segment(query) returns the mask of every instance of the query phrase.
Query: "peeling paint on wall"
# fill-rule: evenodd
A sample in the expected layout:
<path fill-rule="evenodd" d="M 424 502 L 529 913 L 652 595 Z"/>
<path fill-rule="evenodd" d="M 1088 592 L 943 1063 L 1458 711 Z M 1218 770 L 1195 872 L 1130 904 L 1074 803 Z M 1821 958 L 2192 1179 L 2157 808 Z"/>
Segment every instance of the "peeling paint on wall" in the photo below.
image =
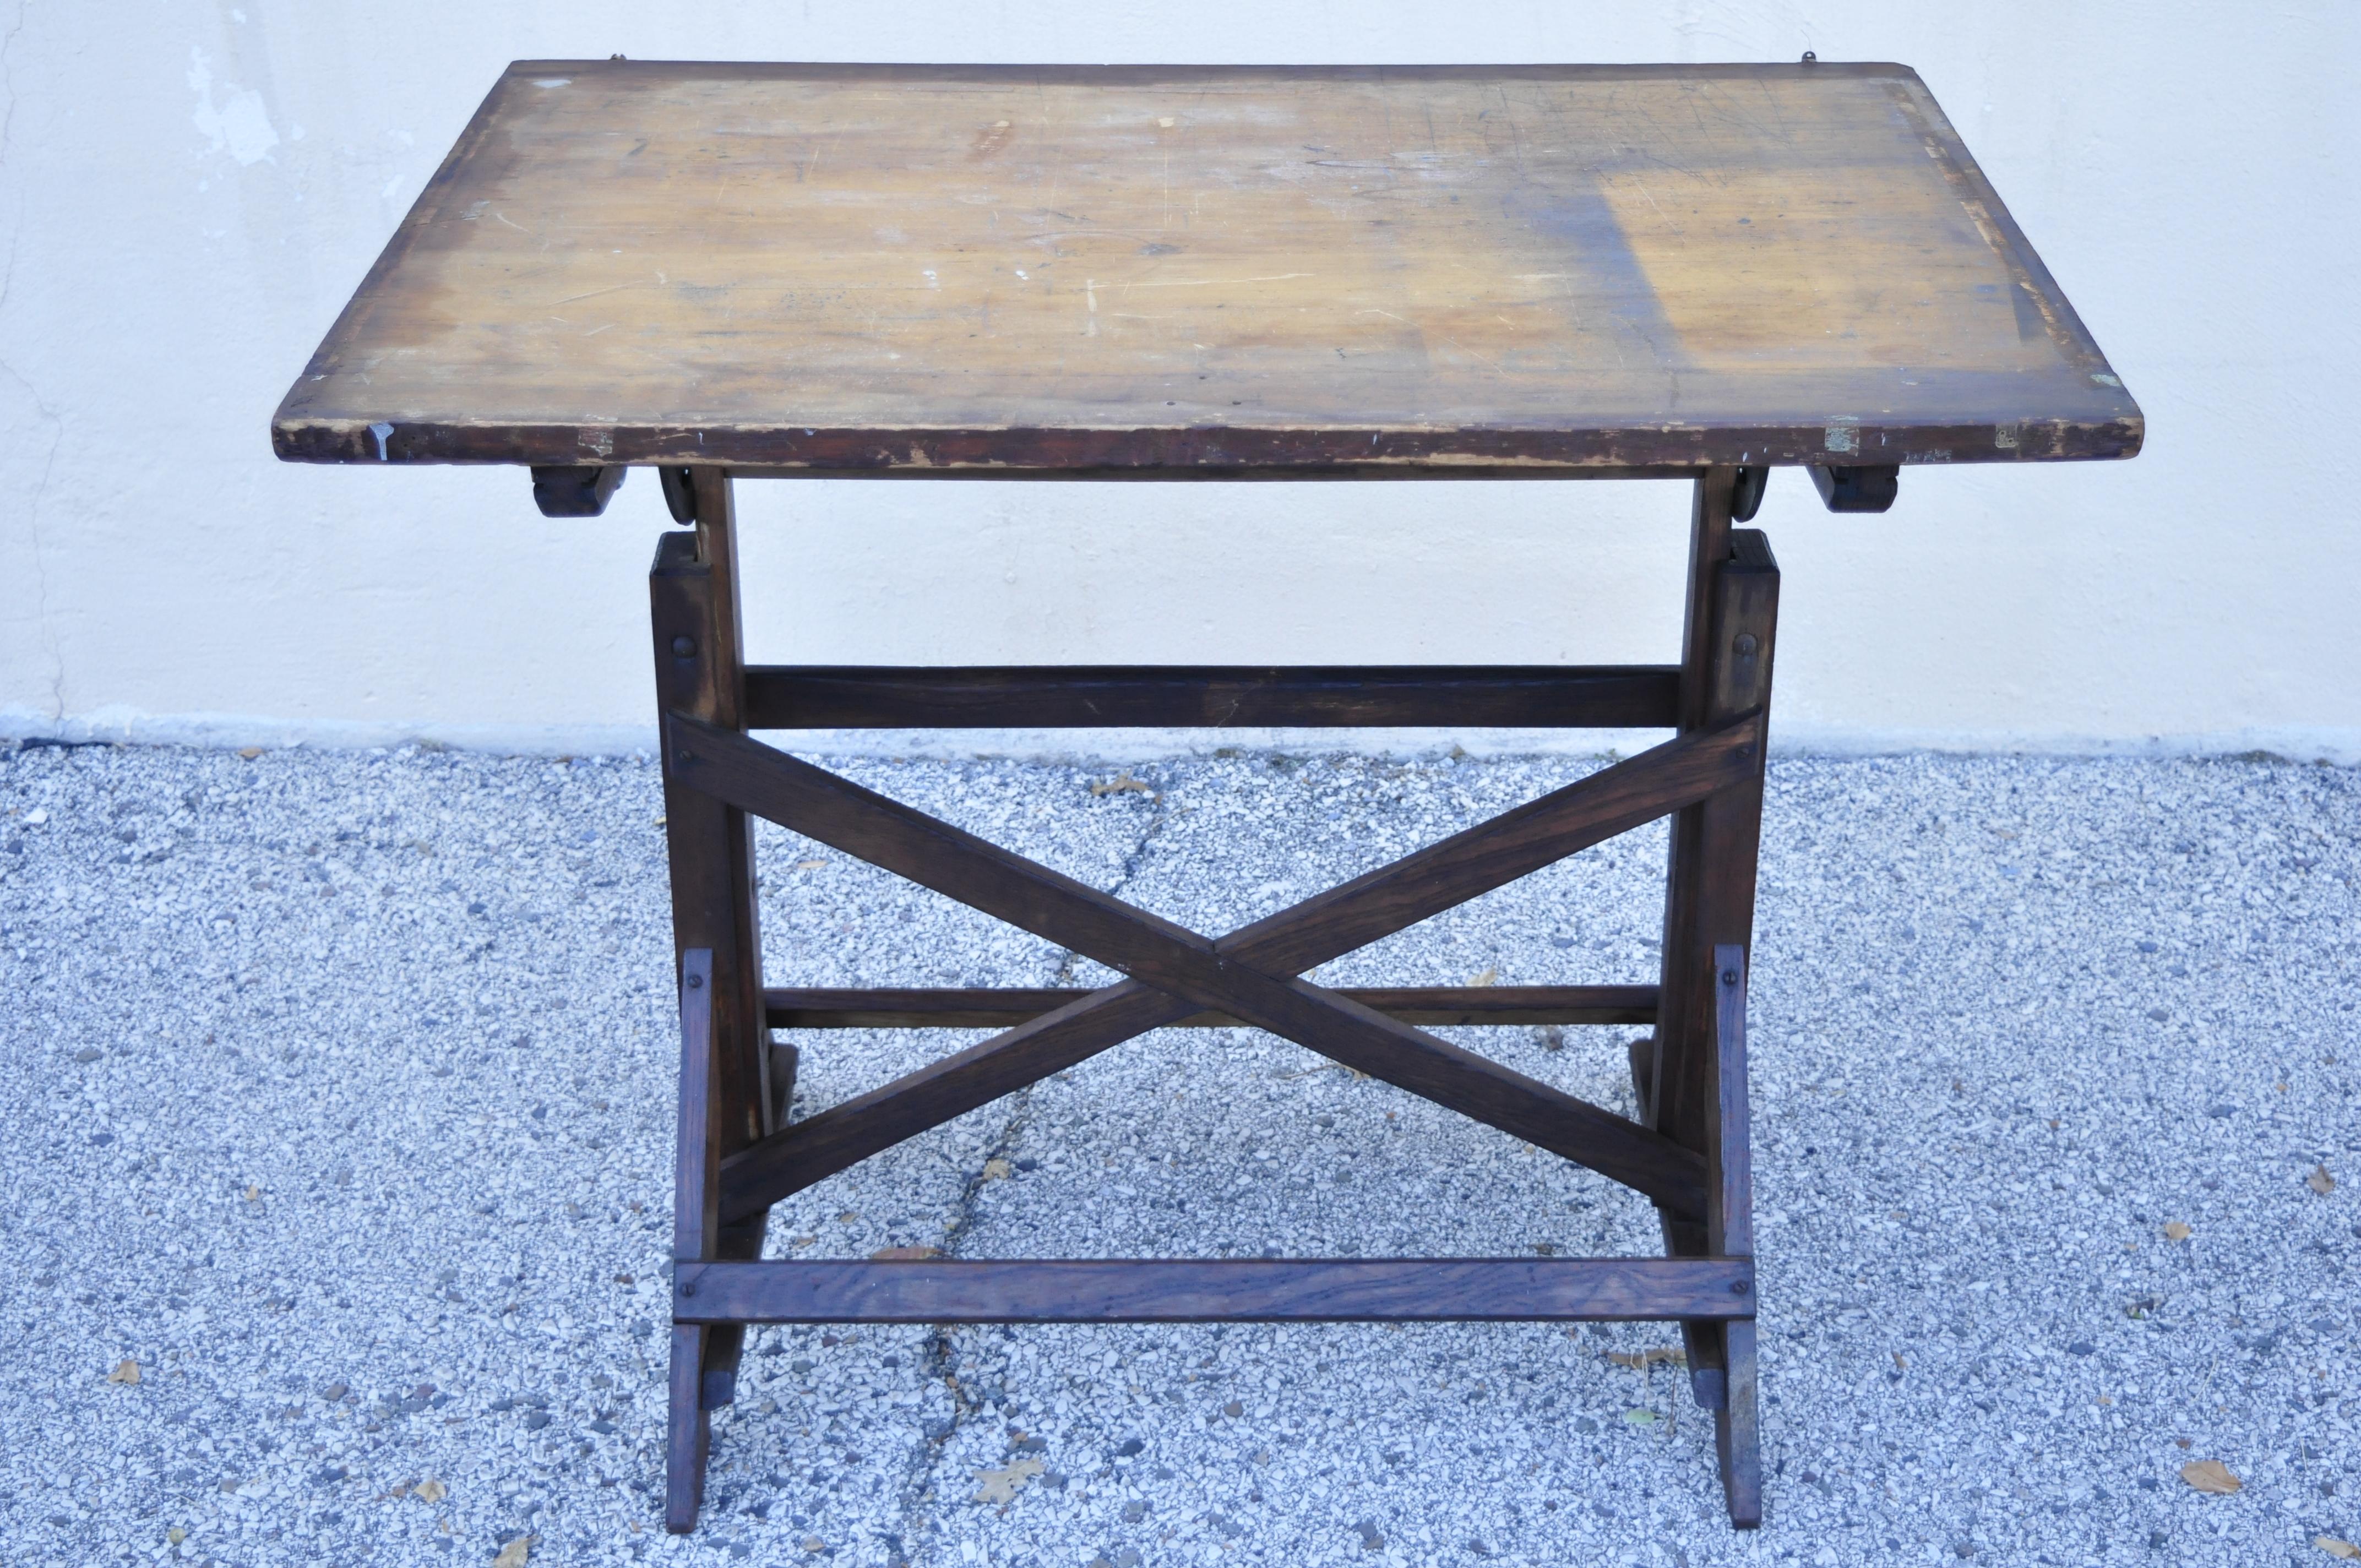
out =
<path fill-rule="evenodd" d="M 202 49 L 192 48 L 188 82 L 198 101 L 192 121 L 209 142 L 211 152 L 226 152 L 244 167 L 268 159 L 280 141 L 258 91 L 233 92 L 217 108 L 214 103 L 211 63 Z"/>

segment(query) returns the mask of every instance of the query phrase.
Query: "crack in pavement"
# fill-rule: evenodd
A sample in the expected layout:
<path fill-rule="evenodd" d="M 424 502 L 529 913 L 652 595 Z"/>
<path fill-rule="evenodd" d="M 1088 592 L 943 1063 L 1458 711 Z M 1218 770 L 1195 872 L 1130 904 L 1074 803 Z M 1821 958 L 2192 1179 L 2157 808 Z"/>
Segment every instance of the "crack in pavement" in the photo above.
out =
<path fill-rule="evenodd" d="M 908 1563 L 907 1541 L 936 1526 L 938 1520 L 925 1507 L 935 1494 L 943 1453 L 964 1424 L 988 1409 L 990 1402 L 960 1382 L 950 1325 L 932 1325 L 917 1355 L 928 1376 L 949 1389 L 952 1401 L 951 1420 L 939 1431 L 924 1435 L 906 1465 L 901 1513 L 895 1532 L 887 1538 L 894 1565 Z M 972 1223 L 979 1198 L 993 1161 L 1011 1158 L 1030 1120 L 1034 1085 L 1028 1084 L 1014 1093 L 1007 1120 L 987 1146 L 978 1168 L 965 1179 L 953 1215 L 945 1226 L 942 1255 L 955 1256 L 957 1243 Z M 1167 810 L 1163 793 L 1152 794 L 1153 811 L 1106 892 L 1119 897 L 1137 877 L 1146 852 L 1163 828 L 1180 813 Z M 1082 955 L 1068 948 L 1049 983 L 1056 988 L 1074 984 Z"/>

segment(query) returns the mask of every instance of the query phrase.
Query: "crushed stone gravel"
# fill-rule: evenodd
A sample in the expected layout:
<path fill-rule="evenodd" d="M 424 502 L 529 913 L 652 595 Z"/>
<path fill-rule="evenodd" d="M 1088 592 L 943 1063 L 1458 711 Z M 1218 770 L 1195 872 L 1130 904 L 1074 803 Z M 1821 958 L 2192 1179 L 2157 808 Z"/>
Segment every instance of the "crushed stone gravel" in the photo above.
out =
<path fill-rule="evenodd" d="M 10 1084 L 0 1142 L 0 1556 L 11 1562 L 386 1563 L 532 1563 L 1147 1564 L 2327 1563 L 2316 1539 L 2361 1540 L 2360 1117 L 2361 774 L 2268 760 L 1774 759 L 1751 1006 L 1768 1518 L 1752 1537 L 1723 1523 L 1708 1421 L 1688 1403 L 1666 1324 L 765 1329 L 752 1337 L 738 1405 L 717 1419 L 706 1523 L 686 1541 L 659 1525 L 674 1062 L 659 788 L 643 760 L 25 745 L 0 752 L 0 1041 Z M 908 1143 L 779 1206 L 770 1250 L 793 1257 L 935 1245 L 956 1256 L 1649 1253 L 1651 1211 L 1600 1179 L 1266 1035 L 1196 1029 L 1148 1036 Z M 1093 792 L 1113 768 L 839 759 L 840 772 L 1202 931 L 1238 926 L 1587 772 L 1570 758 L 1400 761 L 1259 753 L 1129 766 L 1148 788 Z M 761 905 L 774 983 L 1046 985 L 1104 980 L 1096 965 L 767 827 Z M 1334 984 L 1653 980 L 1664 831 L 1622 839 L 1321 970 Z M 1452 1037 L 1620 1111 L 1624 1030 L 1468 1030 Z M 981 1035 L 805 1034 L 797 1112 L 807 1114 Z M 2241 1484 L 2209 1493 L 2182 1475 L 2209 1460 Z"/>

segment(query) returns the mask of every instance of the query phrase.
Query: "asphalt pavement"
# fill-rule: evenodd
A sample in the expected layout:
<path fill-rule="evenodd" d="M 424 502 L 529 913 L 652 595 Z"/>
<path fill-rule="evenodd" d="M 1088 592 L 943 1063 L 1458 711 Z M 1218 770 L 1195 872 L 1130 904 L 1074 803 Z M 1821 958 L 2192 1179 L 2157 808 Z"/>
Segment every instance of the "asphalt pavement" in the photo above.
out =
<path fill-rule="evenodd" d="M 35 745 L 0 751 L 0 1559 L 11 1563 L 382 1563 L 1162 1564 L 2327 1563 L 2361 1533 L 2360 1116 L 2361 773 L 2275 760 L 1774 759 L 1751 1006 L 1767 1519 L 1751 1535 L 1723 1522 L 1709 1421 L 1688 1402 L 1669 1325 L 762 1329 L 715 1433 L 706 1524 L 683 1541 L 659 1524 L 675 1062 L 659 786 L 645 760 Z M 1599 1178 L 1252 1030 L 1149 1035 L 912 1141 L 780 1205 L 770 1249 L 801 1258 L 933 1246 L 954 1257 L 1647 1254 L 1653 1212 Z M 1195 929 L 1238 926 L 1598 766 L 1569 758 L 1399 761 L 1261 752 L 1117 766 L 839 758 L 828 765 Z M 1090 984 L 1106 970 L 838 854 L 766 828 L 761 839 L 765 959 L 774 984 Z M 1661 827 L 1618 840 L 1320 970 L 1341 985 L 1653 980 L 1664 838 Z M 1623 1028 L 1444 1032 L 1583 1097 L 1628 1112 Z M 981 1035 L 801 1034 L 803 1115 Z"/>

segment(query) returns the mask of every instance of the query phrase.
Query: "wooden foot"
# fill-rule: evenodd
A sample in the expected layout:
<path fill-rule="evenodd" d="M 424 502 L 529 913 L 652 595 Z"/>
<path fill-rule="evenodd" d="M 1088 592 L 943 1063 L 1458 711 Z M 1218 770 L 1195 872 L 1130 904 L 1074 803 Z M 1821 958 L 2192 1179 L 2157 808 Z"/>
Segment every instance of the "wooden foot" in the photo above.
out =
<path fill-rule="evenodd" d="M 1727 1397 L 1723 1408 L 1715 1412 L 1718 1458 L 1731 1524 L 1745 1530 L 1760 1526 L 1762 1514 L 1762 1491 L 1758 1429 L 1758 1386 L 1756 1369 L 1756 1323 L 1752 1320 L 1734 1320 L 1719 1324 L 1728 1356 Z"/>
<path fill-rule="evenodd" d="M 702 1365 L 708 1331 L 700 1325 L 675 1324 L 672 1333 L 668 1406 L 664 1521 L 667 1531 L 683 1534 L 695 1529 L 700 1506 L 709 1437 L 709 1420 L 701 1398 Z"/>

